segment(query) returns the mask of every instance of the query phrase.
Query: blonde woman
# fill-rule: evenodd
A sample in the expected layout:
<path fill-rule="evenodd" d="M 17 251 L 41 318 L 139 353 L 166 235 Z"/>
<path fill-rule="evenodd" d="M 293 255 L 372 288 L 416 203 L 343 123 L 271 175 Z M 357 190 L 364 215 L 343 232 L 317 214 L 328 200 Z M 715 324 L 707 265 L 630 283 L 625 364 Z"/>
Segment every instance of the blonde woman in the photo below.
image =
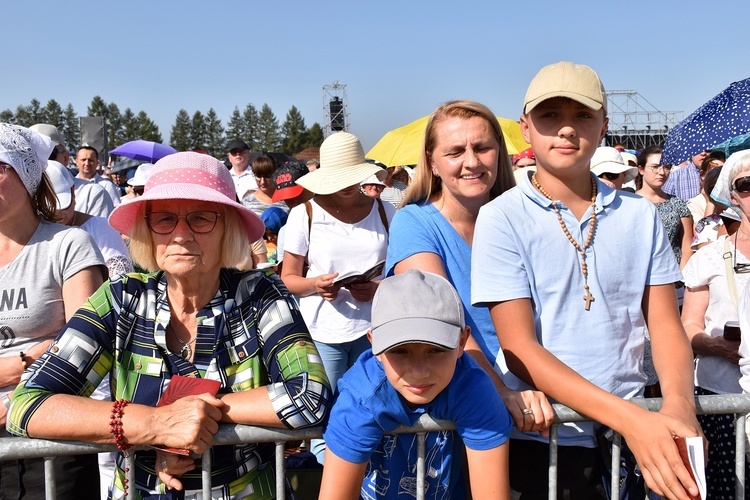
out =
<path fill-rule="evenodd" d="M 479 208 L 515 185 L 507 151 L 498 121 L 486 106 L 472 101 L 451 101 L 437 108 L 428 120 L 421 156 L 412 182 L 406 192 L 402 207 L 397 212 L 393 222 L 386 266 L 388 274 L 399 274 L 414 268 L 444 276 L 456 287 L 464 305 L 466 320 L 472 334 L 467 344 L 467 351 L 490 375 L 512 416 L 518 429 L 529 432 L 546 430 L 553 418 L 552 409 L 543 393 L 532 391 L 512 391 L 505 386 L 500 373 L 506 369 L 498 339 L 487 308 L 471 306 L 470 289 L 471 247 Z"/>

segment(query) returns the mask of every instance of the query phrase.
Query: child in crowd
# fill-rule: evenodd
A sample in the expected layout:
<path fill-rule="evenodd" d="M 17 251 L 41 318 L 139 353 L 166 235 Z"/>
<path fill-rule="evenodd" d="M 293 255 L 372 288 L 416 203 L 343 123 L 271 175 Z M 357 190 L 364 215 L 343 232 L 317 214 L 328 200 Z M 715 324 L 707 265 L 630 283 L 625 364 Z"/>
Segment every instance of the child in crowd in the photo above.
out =
<path fill-rule="evenodd" d="M 265 226 L 265 233 L 263 237 L 268 251 L 267 253 L 268 261 L 274 267 L 279 264 L 277 249 L 278 236 L 281 229 L 286 223 L 288 216 L 288 212 L 278 207 L 270 207 L 262 211 L 261 218 Z"/>
<path fill-rule="evenodd" d="M 662 496 L 685 500 L 699 491 L 681 461 L 673 437 L 703 435 L 695 417 L 691 351 L 679 317 L 674 284 L 682 278 L 654 205 L 639 196 L 610 188 L 591 174 L 588 164 L 607 131 L 606 94 L 598 75 L 589 67 L 561 61 L 541 69 L 528 88 L 520 121 L 523 137 L 532 145 L 538 171 L 525 174 L 518 186 L 483 206 L 477 219 L 472 258 L 472 304 L 488 306 L 507 362 L 506 385 L 516 390 L 532 387 L 623 435 L 636 458 L 648 486 Z M 594 436 L 598 424 L 589 422 L 563 425 L 559 429 L 558 498 L 605 498 Z M 522 434 L 515 431 L 510 443 L 510 482 L 512 498 L 547 498 L 548 442 L 538 434 Z M 654 361 L 664 397 L 660 412 L 649 412 L 625 400 L 642 395 L 646 380 L 643 370 L 645 325 L 651 334 Z"/>
<path fill-rule="evenodd" d="M 422 414 L 455 421 L 456 431 L 429 432 L 426 439 L 426 498 L 465 498 L 466 490 L 461 471 L 462 440 L 465 445 L 472 494 L 475 499 L 508 499 L 508 436 L 512 420 L 488 377 L 463 350 L 471 329 L 465 325 L 461 300 L 452 285 L 442 276 L 413 269 L 382 281 L 373 299 L 371 331 L 367 333 L 373 349 L 365 352 L 338 383 L 339 393 L 324 435 L 327 447 L 320 498 L 330 499 L 375 498 L 411 498 L 416 496 L 417 436 L 413 434 L 385 435 L 401 425 L 412 426 Z"/>

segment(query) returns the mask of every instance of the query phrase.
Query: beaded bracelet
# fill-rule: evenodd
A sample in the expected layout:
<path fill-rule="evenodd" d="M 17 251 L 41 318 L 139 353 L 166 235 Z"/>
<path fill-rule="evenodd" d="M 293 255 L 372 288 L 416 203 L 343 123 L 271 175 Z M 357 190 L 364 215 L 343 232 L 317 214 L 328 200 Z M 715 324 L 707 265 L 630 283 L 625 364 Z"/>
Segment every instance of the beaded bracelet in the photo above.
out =
<path fill-rule="evenodd" d="M 28 367 L 27 363 L 25 359 L 26 356 L 24 352 L 22 350 L 19 354 L 21 360 L 22 366 L 23 371 L 25 371 Z"/>
<path fill-rule="evenodd" d="M 115 443 L 120 451 L 126 452 L 131 446 L 127 444 L 123 433 L 122 424 L 122 417 L 124 412 L 124 408 L 131 402 L 124 399 L 118 399 L 113 402 L 110 421 L 110 433 L 113 435 Z"/>
<path fill-rule="evenodd" d="M 124 399 L 117 399 L 113 403 L 110 420 L 110 433 L 113 435 L 115 443 L 120 451 L 127 455 L 127 450 L 131 448 L 131 445 L 127 444 L 123 433 L 122 424 L 122 417 L 124 412 L 124 408 L 131 402 Z M 124 496 L 127 498 L 129 483 L 128 476 L 129 470 L 128 466 L 124 469 L 125 475 L 123 482 L 124 488 Z"/>

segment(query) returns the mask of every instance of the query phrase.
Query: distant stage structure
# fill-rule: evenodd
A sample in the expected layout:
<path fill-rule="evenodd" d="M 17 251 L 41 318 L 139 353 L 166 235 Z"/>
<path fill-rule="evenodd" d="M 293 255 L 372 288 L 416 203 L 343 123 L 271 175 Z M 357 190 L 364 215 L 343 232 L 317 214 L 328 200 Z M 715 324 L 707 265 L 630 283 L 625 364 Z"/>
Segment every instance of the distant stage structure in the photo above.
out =
<path fill-rule="evenodd" d="M 348 100 L 346 92 L 346 85 L 336 81 L 332 84 L 323 86 L 323 104 L 325 116 L 324 136 L 327 137 L 335 132 L 350 130 L 348 106 Z"/>
<path fill-rule="evenodd" d="M 640 150 L 652 145 L 663 145 L 669 130 L 684 118 L 684 111 L 663 111 L 659 110 L 637 92 L 632 90 L 615 90 L 607 92 L 609 125 L 605 140 L 606 146 L 613 146 L 619 143 L 624 145 L 626 149 Z"/>

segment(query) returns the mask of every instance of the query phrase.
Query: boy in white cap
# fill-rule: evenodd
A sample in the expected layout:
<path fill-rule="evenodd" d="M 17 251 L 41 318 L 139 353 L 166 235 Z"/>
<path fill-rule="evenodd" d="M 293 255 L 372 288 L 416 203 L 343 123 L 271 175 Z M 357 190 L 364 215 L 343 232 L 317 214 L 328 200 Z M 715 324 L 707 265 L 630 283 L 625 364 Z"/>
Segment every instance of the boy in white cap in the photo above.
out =
<path fill-rule="evenodd" d="M 413 269 L 382 281 L 373 300 L 371 331 L 367 334 L 373 345 L 339 381 L 337 398 L 324 434 L 327 446 L 320 498 L 328 499 L 375 498 L 411 498 L 416 496 L 417 436 L 413 434 L 385 435 L 401 425 L 413 425 L 425 412 L 435 419 L 447 419 L 456 422 L 456 431 L 429 432 L 426 437 L 425 476 L 428 498 L 464 499 L 466 491 L 461 472 L 461 438 L 466 449 L 473 499 L 508 499 L 508 453 L 507 440 L 511 423 L 509 414 L 487 376 L 463 350 L 471 329 L 465 325 L 461 300 L 452 285 L 443 277 Z"/>
<path fill-rule="evenodd" d="M 472 255 L 472 303 L 489 307 L 509 369 L 503 378 L 508 387 L 518 390 L 534 387 L 595 421 L 562 425 L 559 430 L 558 498 L 605 498 L 594 436 L 600 423 L 622 434 L 639 465 L 648 486 L 662 496 L 684 500 L 698 494 L 697 486 L 682 463 L 673 437 L 702 435 L 695 416 L 691 351 L 678 314 L 674 283 L 682 279 L 659 217 L 649 201 L 606 185 L 590 172 L 590 162 L 607 129 L 606 94 L 598 75 L 589 67 L 561 61 L 541 69 L 528 87 L 520 120 L 521 131 L 536 153 L 537 173 L 526 175 L 518 186 L 484 206 L 478 215 Z M 538 434 L 522 434 L 515 431 L 510 446 L 510 479 L 513 498 L 547 498 L 548 442 Z M 651 335 L 654 360 L 664 396 L 661 412 L 649 412 L 625 400 L 642 395 L 646 379 L 642 367 L 646 324 Z M 527 417 L 534 419 L 536 409 L 530 408 Z"/>

